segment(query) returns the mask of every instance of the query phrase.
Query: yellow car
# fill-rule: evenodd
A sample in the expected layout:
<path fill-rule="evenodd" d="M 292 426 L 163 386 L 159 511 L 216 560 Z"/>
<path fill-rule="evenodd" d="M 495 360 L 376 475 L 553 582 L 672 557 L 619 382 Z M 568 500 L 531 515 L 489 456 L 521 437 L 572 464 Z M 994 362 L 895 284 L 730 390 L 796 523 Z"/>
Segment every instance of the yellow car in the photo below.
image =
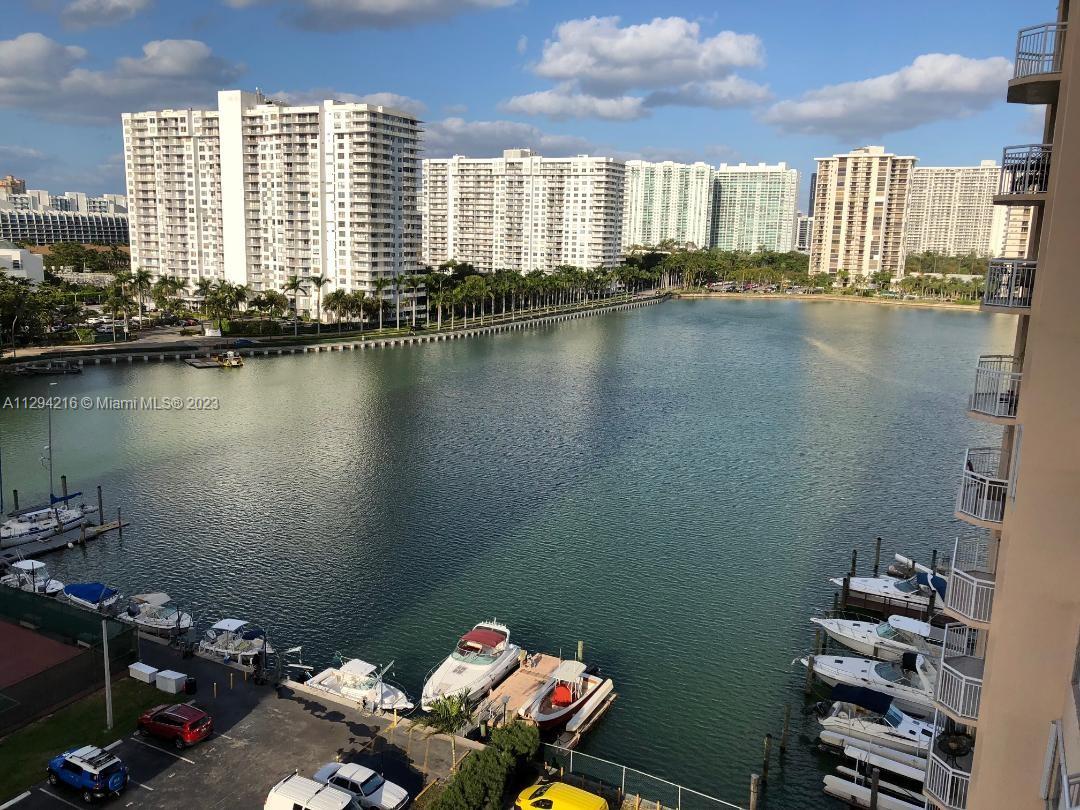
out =
<path fill-rule="evenodd" d="M 610 810 L 607 801 L 601 797 L 562 782 L 546 782 L 526 788 L 517 798 L 514 807 L 519 810 Z"/>

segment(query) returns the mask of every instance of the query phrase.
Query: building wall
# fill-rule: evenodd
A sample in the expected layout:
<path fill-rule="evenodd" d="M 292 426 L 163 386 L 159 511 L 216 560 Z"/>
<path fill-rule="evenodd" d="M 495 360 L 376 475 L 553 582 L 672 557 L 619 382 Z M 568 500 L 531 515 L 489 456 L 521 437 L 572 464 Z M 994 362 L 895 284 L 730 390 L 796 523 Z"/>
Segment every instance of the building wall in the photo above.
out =
<path fill-rule="evenodd" d="M 37 245 L 47 245 L 63 242 L 114 244 L 127 244 L 129 239 L 129 220 L 126 214 L 86 214 L 57 211 L 15 211 L 0 210 L 0 240 Z"/>
<path fill-rule="evenodd" d="M 897 156 L 886 152 L 879 146 L 866 146 L 845 154 L 817 159 L 818 167 L 811 241 L 810 272 L 834 275 L 844 269 L 852 276 L 867 276 L 881 270 L 902 276 L 906 251 L 904 238 L 912 171 L 917 158 Z"/>
<path fill-rule="evenodd" d="M 617 266 L 621 259 L 624 189 L 624 163 L 608 158 L 584 156 L 548 159 L 526 150 L 506 150 L 501 158 L 474 159 L 461 156 L 424 160 L 421 208 L 423 219 L 423 263 L 435 266 L 451 260 L 471 263 L 484 272 L 502 269 L 525 273 L 534 270 L 549 272 L 564 264 L 588 269 Z"/>
<path fill-rule="evenodd" d="M 795 225 L 799 180 L 798 171 L 782 163 L 775 165 L 720 164 L 714 175 L 714 194 L 709 246 L 723 250 L 754 251 L 761 249 L 784 252 L 791 251 L 795 243 Z"/>
<path fill-rule="evenodd" d="M 811 234 L 813 223 L 813 216 L 803 215 L 800 211 L 796 221 L 796 236 L 795 249 L 799 252 L 808 254 L 810 252 Z"/>
<path fill-rule="evenodd" d="M 622 246 L 656 246 L 667 240 L 700 248 L 707 246 L 712 213 L 714 169 L 705 163 L 684 164 L 668 161 L 658 163 L 634 160 L 627 162 L 623 209 Z"/>
<path fill-rule="evenodd" d="M 33 284 L 38 284 L 44 281 L 44 269 L 42 256 L 23 249 L 0 245 L 0 272 L 12 277 L 29 280 Z"/>
<path fill-rule="evenodd" d="M 920 167 L 912 170 L 911 189 L 905 235 L 905 248 L 907 253 L 931 252 L 953 256 L 975 253 L 982 256 L 1001 255 L 994 249 L 1000 246 L 1000 231 L 995 233 L 995 218 L 1000 222 L 1002 215 L 992 201 L 1000 181 L 1000 168 L 990 159 L 978 166 L 962 167 Z"/>

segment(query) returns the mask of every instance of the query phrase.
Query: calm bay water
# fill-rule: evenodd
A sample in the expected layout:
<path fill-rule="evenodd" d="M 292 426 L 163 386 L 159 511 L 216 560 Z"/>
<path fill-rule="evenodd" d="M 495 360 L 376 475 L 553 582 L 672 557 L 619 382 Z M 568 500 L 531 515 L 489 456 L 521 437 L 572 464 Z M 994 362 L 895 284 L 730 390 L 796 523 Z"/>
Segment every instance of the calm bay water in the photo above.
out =
<path fill-rule="evenodd" d="M 214 396 L 221 400 L 218 412 L 79 411 L 54 413 L 55 469 L 67 473 L 73 489 L 104 485 L 108 512 L 119 502 L 134 525 L 124 534 L 46 559 L 57 578 L 67 581 L 102 579 L 128 592 L 166 590 L 205 626 L 224 615 L 246 617 L 268 628 L 277 647 L 303 644 L 306 661 L 325 666 L 335 651 L 396 665 L 396 677 L 416 695 L 425 674 L 472 622 L 497 616 L 527 648 L 570 653 L 581 638 L 588 658 L 614 677 L 620 697 L 582 749 L 743 804 L 765 732 L 779 733 L 784 702 L 794 705 L 796 738 L 770 778 L 769 807 L 826 807 L 819 777 L 834 761 L 811 751 L 815 725 L 800 716 L 802 671 L 790 663 L 812 643 L 808 616 L 832 604 L 828 577 L 845 571 L 853 546 L 868 560 L 875 534 L 886 537 L 885 549 L 927 557 L 966 531 L 951 515 L 963 447 L 996 441 L 996 432 L 963 416 L 978 354 L 1009 351 L 1015 321 L 1007 316 L 827 302 L 708 300 L 677 302 L 509 335 L 383 351 L 256 359 L 236 373 L 157 364 L 93 368 L 50 389 L 65 396 Z M 47 431 L 44 412 L 0 411 L 5 489 L 19 487 L 22 503 L 45 498 L 48 480 L 38 461 Z M 48 380 L 0 378 L 0 397 L 43 394 Z"/>

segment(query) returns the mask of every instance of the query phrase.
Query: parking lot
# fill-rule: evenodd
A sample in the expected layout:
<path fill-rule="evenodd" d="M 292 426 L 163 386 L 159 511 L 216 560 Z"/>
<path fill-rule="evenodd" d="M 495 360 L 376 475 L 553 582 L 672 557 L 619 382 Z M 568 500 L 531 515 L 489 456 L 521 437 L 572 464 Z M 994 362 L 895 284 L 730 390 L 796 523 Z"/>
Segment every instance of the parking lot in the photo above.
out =
<path fill-rule="evenodd" d="M 105 801 L 105 806 L 159 808 L 261 808 L 270 787 L 293 770 L 309 776 L 320 766 L 330 761 L 357 762 L 371 767 L 415 796 L 431 779 L 448 774 L 451 766 L 451 746 L 448 738 L 429 735 L 426 730 L 403 721 L 395 726 L 391 719 L 371 716 L 283 688 L 260 686 L 245 681 L 242 674 L 202 659 L 180 660 L 174 651 L 144 642 L 143 660 L 156 666 L 168 667 L 194 675 L 199 681 L 196 696 L 162 696 L 162 703 L 190 701 L 214 715 L 215 733 L 208 740 L 178 752 L 165 742 L 129 733 L 109 749 L 129 766 L 131 782 L 122 796 Z M 82 806 L 78 794 L 43 782 L 9 805 L 14 810 Z M 212 696 L 215 681 L 218 689 L 216 699 Z M 459 743 L 456 756 L 465 753 Z"/>

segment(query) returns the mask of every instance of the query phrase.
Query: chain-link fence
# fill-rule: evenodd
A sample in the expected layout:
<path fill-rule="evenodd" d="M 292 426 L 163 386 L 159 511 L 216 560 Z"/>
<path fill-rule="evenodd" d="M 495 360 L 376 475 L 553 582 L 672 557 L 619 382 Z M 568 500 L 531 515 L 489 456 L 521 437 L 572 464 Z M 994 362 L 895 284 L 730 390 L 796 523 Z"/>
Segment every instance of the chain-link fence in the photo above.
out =
<path fill-rule="evenodd" d="M 597 757 L 544 743 L 542 752 L 546 765 L 559 771 L 564 779 L 600 794 L 609 800 L 612 807 L 634 810 L 639 808 L 679 810 L 718 810 L 723 807 L 741 810 L 739 806 L 671 782 L 650 774 Z"/>

